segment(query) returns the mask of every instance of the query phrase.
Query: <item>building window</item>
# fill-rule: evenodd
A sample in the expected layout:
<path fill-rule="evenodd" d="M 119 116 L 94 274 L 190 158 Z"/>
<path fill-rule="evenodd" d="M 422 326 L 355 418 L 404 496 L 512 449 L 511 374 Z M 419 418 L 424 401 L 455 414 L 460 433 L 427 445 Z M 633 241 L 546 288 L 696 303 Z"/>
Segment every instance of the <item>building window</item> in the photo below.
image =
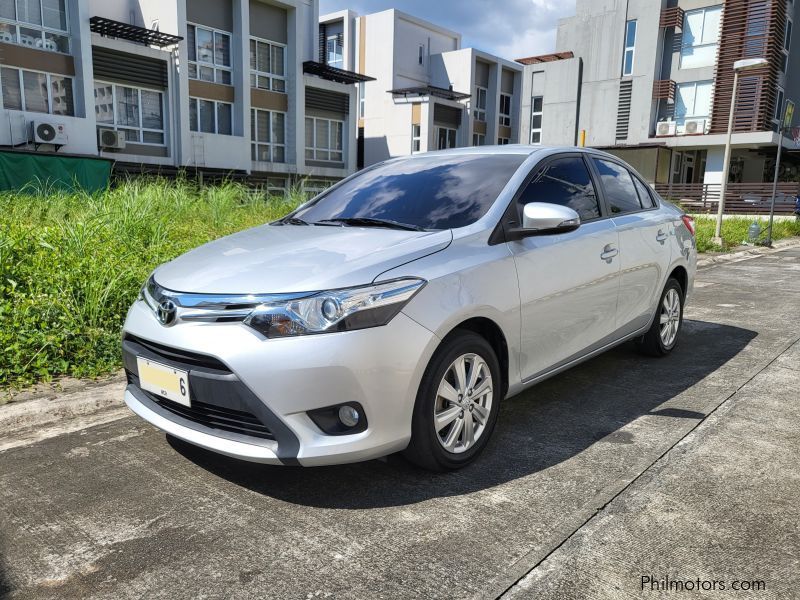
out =
<path fill-rule="evenodd" d="M 714 6 L 686 12 L 684 18 L 681 51 L 680 68 L 695 68 L 715 65 L 719 37 L 722 6 Z"/>
<path fill-rule="evenodd" d="M 485 145 L 485 134 L 481 134 L 475 133 L 473 135 L 473 146 L 481 146 Z"/>
<path fill-rule="evenodd" d="M 532 98 L 531 115 L 531 121 L 530 144 L 541 144 L 543 107 L 543 96 L 537 96 Z"/>
<path fill-rule="evenodd" d="M 189 24 L 187 29 L 188 37 L 188 78 L 229 85 L 232 83 L 231 34 L 227 32 L 219 31 L 193 24 Z"/>
<path fill-rule="evenodd" d="M 282 92 L 286 92 L 285 69 L 285 60 L 286 48 L 282 45 L 258 39 L 250 38 L 250 84 L 252 88 Z"/>
<path fill-rule="evenodd" d="M 12 43 L 38 49 L 66 53 L 70 52 L 68 32 L 68 19 L 66 5 L 66 0 L 0 0 L 0 42 Z"/>
<path fill-rule="evenodd" d="M 251 155 L 253 161 L 281 163 L 285 163 L 285 129 L 286 113 L 278 112 L 257 109 L 251 109 Z"/>
<path fill-rule="evenodd" d="M 364 119 L 365 113 L 365 82 L 360 82 L 358 85 L 359 110 L 359 117 Z"/>
<path fill-rule="evenodd" d="M 232 104 L 228 103 L 196 98 L 189 98 L 190 118 L 190 127 L 191 131 L 206 133 L 226 135 L 232 135 Z"/>
<path fill-rule="evenodd" d="M 475 106 L 474 115 L 475 120 L 485 122 L 486 120 L 487 96 L 488 92 L 487 88 L 480 86 L 476 86 Z"/>
<path fill-rule="evenodd" d="M 310 160 L 343 163 L 343 135 L 344 121 L 339 121 L 313 117 L 306 117 L 305 121 L 306 129 L 306 146 L 305 157 Z"/>
<path fill-rule="evenodd" d="M 456 147 L 457 137 L 457 130 L 455 129 L 444 127 L 436 127 L 437 149 L 442 150 Z"/>
<path fill-rule="evenodd" d="M 412 124 L 411 146 L 411 150 L 412 154 L 421 151 L 421 126 L 417 124 Z"/>
<path fill-rule="evenodd" d="M 510 143 L 510 139 L 508 138 L 501 137 L 499 138 L 498 139 L 498 145 L 507 145 Z"/>
<path fill-rule="evenodd" d="M 343 38 L 342 34 L 335 34 L 327 37 L 326 44 L 326 50 L 327 64 L 333 67 L 343 69 L 344 67 L 343 44 Z"/>
<path fill-rule="evenodd" d="M 425 45 L 419 45 L 418 48 L 418 63 L 420 66 L 424 66 L 425 49 Z"/>
<path fill-rule="evenodd" d="M 630 76 L 633 72 L 635 53 L 635 45 L 637 29 L 637 20 L 630 20 L 626 22 L 625 39 L 625 44 L 623 58 L 622 76 Z"/>
<path fill-rule="evenodd" d="M 785 93 L 784 89 L 778 86 L 778 90 L 776 103 L 774 119 L 776 122 L 781 123 L 783 116 L 783 107 L 784 103 Z"/>
<path fill-rule="evenodd" d="M 60 75 L 3 67 L 0 71 L 0 88 L 3 108 L 13 110 L 20 110 L 66 116 L 74 116 L 73 82 L 71 78 Z"/>
<path fill-rule="evenodd" d="M 701 81 L 678 84 L 676 89 L 675 114 L 675 120 L 678 125 L 683 125 L 686 119 L 708 118 L 710 114 L 713 82 L 711 81 Z"/>
<path fill-rule="evenodd" d="M 163 92 L 96 81 L 94 85 L 96 123 L 104 129 L 113 129 L 123 132 L 128 142 L 165 146 Z"/>
<path fill-rule="evenodd" d="M 499 124 L 502 126 L 511 126 L 511 109 L 512 97 L 508 94 L 500 93 Z"/>

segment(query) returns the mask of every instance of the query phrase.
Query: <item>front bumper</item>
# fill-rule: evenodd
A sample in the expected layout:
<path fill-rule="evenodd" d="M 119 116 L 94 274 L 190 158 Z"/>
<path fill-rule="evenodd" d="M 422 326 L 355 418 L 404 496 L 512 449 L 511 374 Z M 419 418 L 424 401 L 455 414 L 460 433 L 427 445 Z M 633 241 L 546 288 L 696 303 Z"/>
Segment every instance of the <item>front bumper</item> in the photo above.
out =
<path fill-rule="evenodd" d="M 434 334 L 400 312 L 387 326 L 361 330 L 281 339 L 267 339 L 241 323 L 180 323 L 172 327 L 162 327 L 145 303 L 136 301 L 126 319 L 123 351 L 129 383 L 124 399 L 130 408 L 145 420 L 176 437 L 221 454 L 252 461 L 271 464 L 298 464 L 306 466 L 354 462 L 379 457 L 405 448 L 410 437 L 414 399 L 424 370 L 439 341 Z M 197 405 L 189 412 L 140 389 L 135 357 L 139 355 L 189 371 L 190 392 Z M 363 407 L 369 427 L 364 431 L 349 435 L 325 435 L 309 417 L 307 411 L 347 402 L 358 402 Z"/>

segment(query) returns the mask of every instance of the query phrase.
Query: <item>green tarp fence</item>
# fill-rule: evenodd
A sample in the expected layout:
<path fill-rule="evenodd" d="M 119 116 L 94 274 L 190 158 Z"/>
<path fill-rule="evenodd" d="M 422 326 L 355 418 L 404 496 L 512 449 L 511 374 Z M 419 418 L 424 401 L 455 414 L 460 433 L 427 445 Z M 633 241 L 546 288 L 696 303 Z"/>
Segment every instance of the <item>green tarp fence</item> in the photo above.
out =
<path fill-rule="evenodd" d="M 85 191 L 91 193 L 104 190 L 108 187 L 111 171 L 112 161 L 103 159 L 61 156 L 50 154 L 36 154 L 24 152 L 0 152 L 0 190 L 23 191 L 28 190 L 32 193 L 44 190 Z"/>

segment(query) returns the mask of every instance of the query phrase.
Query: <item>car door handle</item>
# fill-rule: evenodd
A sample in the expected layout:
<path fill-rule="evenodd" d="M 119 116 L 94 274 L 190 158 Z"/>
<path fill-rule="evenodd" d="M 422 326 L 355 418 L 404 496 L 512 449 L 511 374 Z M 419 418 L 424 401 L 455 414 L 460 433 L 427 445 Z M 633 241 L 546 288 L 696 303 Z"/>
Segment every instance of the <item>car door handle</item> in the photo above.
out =
<path fill-rule="evenodd" d="M 600 256 L 601 259 L 606 261 L 607 263 L 611 263 L 614 257 L 618 255 L 619 252 L 618 249 L 611 244 L 607 244 L 604 249 Z"/>
<path fill-rule="evenodd" d="M 659 230 L 656 237 L 656 240 L 663 245 L 667 238 L 668 237 L 666 233 L 665 233 L 661 230 Z"/>

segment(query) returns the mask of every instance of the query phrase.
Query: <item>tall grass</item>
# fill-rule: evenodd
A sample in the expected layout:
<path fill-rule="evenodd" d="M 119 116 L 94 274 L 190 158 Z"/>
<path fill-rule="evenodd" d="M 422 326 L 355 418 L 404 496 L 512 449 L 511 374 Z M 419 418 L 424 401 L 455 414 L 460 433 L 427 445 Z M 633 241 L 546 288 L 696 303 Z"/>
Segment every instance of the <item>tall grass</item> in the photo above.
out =
<path fill-rule="evenodd" d="M 184 180 L 171 181 L 134 179 L 100 195 L 72 194 L 46 189 L 27 189 L 20 193 L 0 193 L 0 386 L 19 386 L 61 375 L 95 376 L 119 367 L 119 334 L 128 306 L 133 302 L 145 278 L 155 266 L 207 241 L 279 218 L 306 198 L 296 189 L 286 197 L 268 197 L 233 182 L 204 188 Z"/>

